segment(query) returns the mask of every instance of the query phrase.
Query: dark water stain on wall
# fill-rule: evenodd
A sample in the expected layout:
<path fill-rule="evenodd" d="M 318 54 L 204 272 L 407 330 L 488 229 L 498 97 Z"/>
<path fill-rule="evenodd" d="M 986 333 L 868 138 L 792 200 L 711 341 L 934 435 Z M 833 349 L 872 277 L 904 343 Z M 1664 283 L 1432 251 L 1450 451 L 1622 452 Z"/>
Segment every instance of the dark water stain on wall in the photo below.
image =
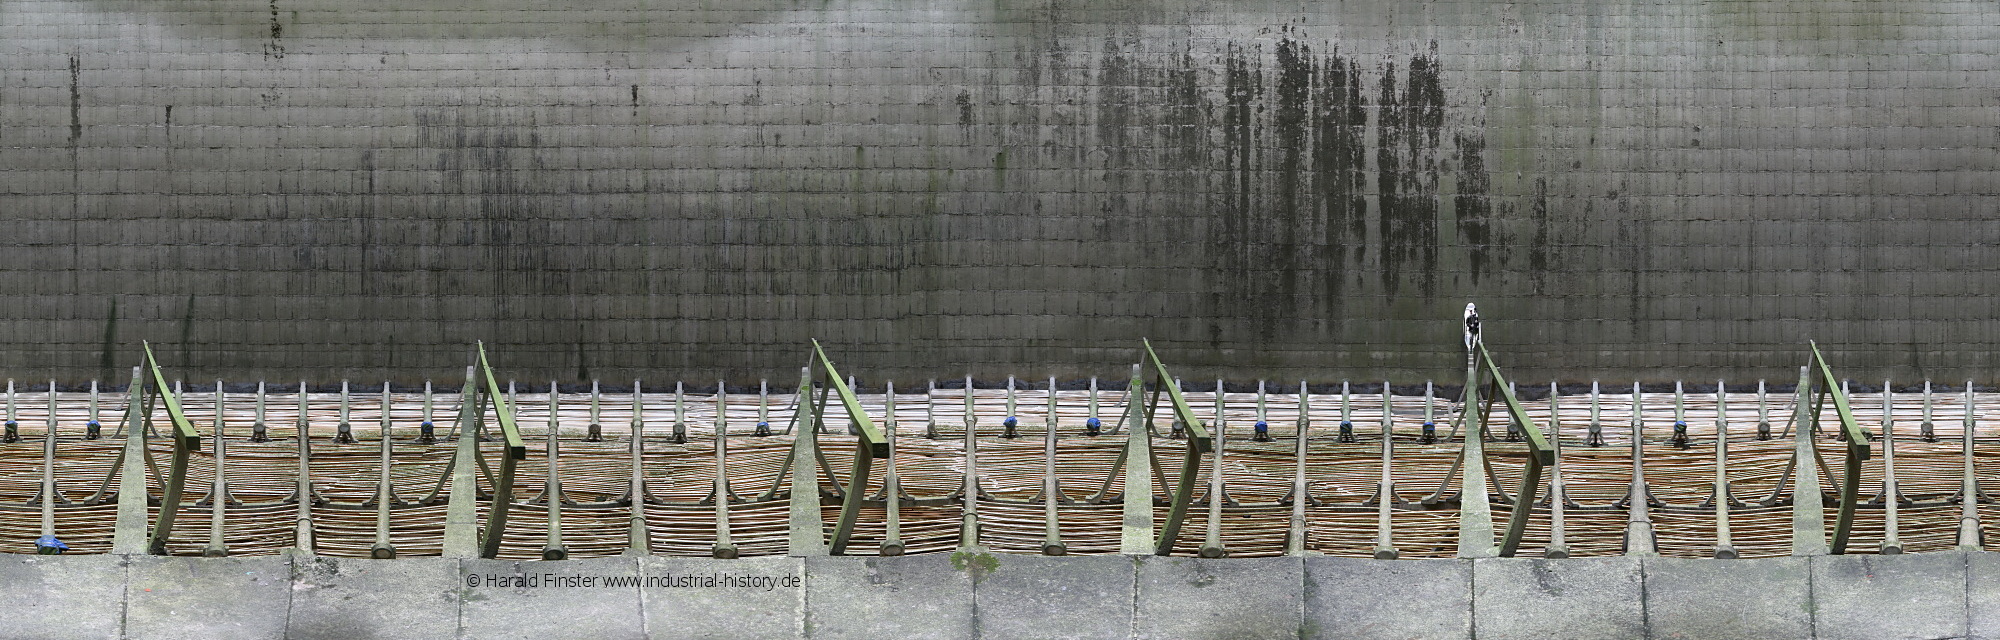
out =
<path fill-rule="evenodd" d="M 1347 282 L 1346 266 L 1369 258 L 1365 241 L 1367 233 L 1366 162 L 1365 130 L 1367 117 L 1358 64 L 1335 51 L 1316 62 L 1316 87 L 1310 95 L 1314 102 L 1312 173 L 1324 231 L 1321 246 L 1324 263 L 1335 267 L 1335 272 L 1324 276 L 1325 285 L 1321 289 L 1329 311 L 1338 312 Z"/>
<path fill-rule="evenodd" d="M 1492 225 L 1492 204 L 1489 196 L 1491 177 L 1486 171 L 1484 161 L 1485 141 L 1483 137 L 1468 135 L 1462 132 L 1454 136 L 1459 158 L 1459 166 L 1456 173 L 1457 191 L 1454 200 L 1457 233 L 1467 255 L 1468 270 L 1471 284 L 1477 285 L 1485 274 L 1495 243 Z"/>
<path fill-rule="evenodd" d="M 1198 241 L 1209 269 L 1202 289 L 1216 313 L 1249 321 L 1232 325 L 1253 331 L 1261 341 L 1296 333 L 1302 319 L 1339 317 L 1348 297 L 1376 292 L 1394 295 L 1411 286 L 1423 297 L 1439 296 L 1444 218 L 1452 216 L 1475 282 L 1497 268 L 1494 246 L 1505 241 L 1496 224 L 1484 133 L 1478 126 L 1449 124 L 1444 71 L 1434 44 L 1413 56 L 1365 63 L 1329 42 L 1312 42 L 1296 31 L 1280 29 L 1285 35 L 1274 42 L 1225 42 L 1211 61 L 1186 53 L 1147 56 L 1140 42 L 1107 39 L 1095 72 L 1094 147 L 1088 150 L 1106 172 L 1105 212 L 1126 211 L 1127 198 L 1144 190 L 1125 183 L 1144 169 L 1167 168 L 1184 172 L 1169 188 L 1206 207 Z M 1131 212 L 1164 221 L 1186 212 Z M 1441 201 L 1441 183 L 1456 187 L 1450 203 Z M 1101 237 L 1126 239 L 1122 230 Z M 1142 139 L 1132 131 L 1160 132 Z"/>
<path fill-rule="evenodd" d="M 495 116 L 473 107 L 417 111 L 417 145 L 434 156 L 432 168 L 439 176 L 435 193 L 428 194 L 429 205 L 437 207 L 441 243 L 475 249 L 483 254 L 482 264 L 492 265 L 486 290 L 506 293 L 497 297 L 496 317 L 509 317 L 514 304 L 532 305 L 537 297 L 576 294 L 572 277 L 575 261 L 583 259 L 556 230 L 572 212 L 545 210 L 539 197 L 554 190 L 539 182 L 542 140 L 534 117 L 525 122 Z"/>
<path fill-rule="evenodd" d="M 1382 276 L 1383 288 L 1392 294 L 1398 292 L 1404 272 L 1411 270 L 1424 297 L 1435 295 L 1438 258 L 1438 158 L 1443 122 L 1444 99 L 1434 45 L 1431 53 L 1411 58 L 1406 82 L 1399 92 L 1392 64 L 1381 80 L 1377 157 L 1377 175 L 1384 250 Z"/>

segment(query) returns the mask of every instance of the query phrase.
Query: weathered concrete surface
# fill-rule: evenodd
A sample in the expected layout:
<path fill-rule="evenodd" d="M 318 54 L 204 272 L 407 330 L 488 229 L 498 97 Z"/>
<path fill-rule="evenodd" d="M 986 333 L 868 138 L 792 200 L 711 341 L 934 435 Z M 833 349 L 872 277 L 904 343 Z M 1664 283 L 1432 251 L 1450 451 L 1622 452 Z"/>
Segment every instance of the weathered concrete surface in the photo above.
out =
<path fill-rule="evenodd" d="M 1967 636 L 1967 556 L 1959 551 L 1893 556 L 1854 555 L 1846 556 L 1822 556 L 1811 558 L 1812 599 L 1816 637 L 1829 640 L 1862 639 L 1884 640 L 1954 638 Z"/>
<path fill-rule="evenodd" d="M 617 639 L 646 637 L 643 612 L 637 585 L 617 585 L 609 580 L 636 579 L 639 574 L 637 560 L 627 557 L 606 557 L 548 562 L 471 559 L 461 560 L 459 638 L 536 640 L 575 636 L 582 626 L 592 638 Z M 470 586 L 476 578 L 480 586 Z"/>
<path fill-rule="evenodd" d="M 1968 637 L 1983 640 L 2000 639 L 2000 553 L 1967 553 L 1968 567 L 1967 588 Z"/>
<path fill-rule="evenodd" d="M 1443 639 L 1472 637 L 1473 561 L 1459 559 L 1384 561 L 1360 558 L 1308 557 L 1304 559 L 1304 638 L 1332 640 L 1351 639 Z"/>
<path fill-rule="evenodd" d="M 979 638 L 1018 640 L 1090 639 L 1126 637 L 1133 632 L 1133 601 L 1137 560 L 1123 556 L 1050 557 L 1023 555 L 999 555 L 997 566 L 976 579 L 974 586 Z"/>
<path fill-rule="evenodd" d="M 267 639 L 284 636 L 287 624 L 286 614 L 292 594 L 292 570 L 289 556 L 262 556 L 215 558 L 134 556 L 130 560 L 126 593 L 125 634 L 134 638 L 187 640 Z"/>
<path fill-rule="evenodd" d="M 1801 558 L 1769 558 L 1730 560 L 1651 558 L 1643 559 L 1646 637 L 1667 640 L 1774 640 L 1813 637 L 1808 560 Z"/>
<path fill-rule="evenodd" d="M 1335 558 L 1220 559 L 1095 556 L 1065 557 L 930 554 L 898 558 L 840 557 L 742 559 L 618 558 L 539 562 L 407 558 L 390 561 L 313 559 L 278 556 L 222 558 L 83 556 L 0 556 L 0 595 L 17 604 L 0 625 L 0 638 L 528 638 L 536 637 L 981 638 L 1527 638 L 1543 640 L 1590 638 L 1993 638 L 2000 553 L 1950 553 L 1718 561 L 1620 558 L 1379 561 Z M 804 587 L 745 585 L 744 578 L 799 578 Z M 579 580 L 583 576 L 658 580 L 609 587 Z M 509 578 L 509 586 L 485 586 L 488 575 Z M 714 577 L 715 587 L 672 579 Z M 511 586 L 515 576 L 536 578 L 533 587 Z"/>
<path fill-rule="evenodd" d="M 1411 382 L 1455 372 L 1460 307 L 1474 299 L 1511 374 L 1526 381 L 1593 376 L 1784 378 L 1808 333 L 1856 380 L 1982 377 L 2000 368 L 2000 304 L 1985 294 L 2000 263 L 1992 206 L 2000 76 L 2000 5 L 1952 0 L 1848 3 L 1681 0 L 1630 3 L 1345 1 L 1283 4 L 932 2 L 747 0 L 660 8 L 654 0 L 576 2 L 405 0 L 388 11 L 343 0 L 225 3 L 8 0 L 0 27 L 0 217 L 0 304 L 9 377 L 112 378 L 143 338 L 189 380 L 452 378 L 474 338 L 496 343 L 494 363 L 522 379 L 781 380 L 813 336 L 865 380 L 973 373 L 1116 376 L 1144 335 L 1187 377 L 1380 376 Z"/>
<path fill-rule="evenodd" d="M 1304 562 L 1298 557 L 1226 559 L 1140 556 L 1133 627 L 1136 637 L 1149 639 L 1210 638 L 1269 638 L 1298 637 L 1303 621 Z"/>
<path fill-rule="evenodd" d="M 390 639 L 394 638 L 427 639 L 454 637 L 459 630 L 461 596 L 473 590 L 466 587 L 458 559 L 424 557 L 378 560 L 306 556 L 293 558 L 291 599 L 285 637 L 298 640 Z"/>
<path fill-rule="evenodd" d="M 771 556 L 725 560 L 693 558 L 644 557 L 639 560 L 639 572 L 648 582 L 639 589 L 644 608 L 648 636 L 697 639 L 771 638 L 803 638 L 806 606 L 805 563 L 801 558 Z"/>
<path fill-rule="evenodd" d="M 1558 637 L 1567 640 L 1643 638 L 1645 631 L 1643 604 L 1642 567 L 1638 558 L 1581 558 L 1558 560 L 1506 558 L 1475 559 L 1473 563 L 1474 635 L 1482 640 L 1545 640 Z"/>
<path fill-rule="evenodd" d="M 813 638 L 873 640 L 878 638 L 949 639 L 974 637 L 977 629 L 974 619 L 973 583 L 978 574 L 991 571 L 1005 560 L 992 554 L 958 553 L 893 557 L 839 557 L 817 556 L 803 558 L 807 575 L 806 635 Z"/>
<path fill-rule="evenodd" d="M 0 614 L 0 636 L 16 638 L 41 638 L 50 640 L 119 638 L 124 628 L 124 603 L 127 579 L 126 561 L 123 557 L 107 555 L 68 556 L 0 555 L 0 602 L 4 602 L 4 614 Z"/>

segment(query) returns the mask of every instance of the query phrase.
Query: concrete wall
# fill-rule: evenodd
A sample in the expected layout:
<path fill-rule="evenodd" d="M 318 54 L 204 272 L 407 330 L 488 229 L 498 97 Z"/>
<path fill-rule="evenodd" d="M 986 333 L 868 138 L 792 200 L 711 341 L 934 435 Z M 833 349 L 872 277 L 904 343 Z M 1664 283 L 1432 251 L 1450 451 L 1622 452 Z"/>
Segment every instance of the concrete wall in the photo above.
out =
<path fill-rule="evenodd" d="M 1810 337 L 1857 378 L 1991 379 L 2000 332 L 1994 194 L 2000 159 L 2000 7 L 1975 1 L 1321 2 L 909 2 L 874 0 L 688 2 L 491 0 L 472 10 L 441 0 L 10 0 L 0 5 L 0 259 L 0 366 L 8 376 L 117 377 L 143 338 L 192 379 L 450 377 L 475 338 L 497 344 L 500 365 L 527 378 L 786 379 L 814 335 L 867 375 L 1116 375 L 1148 335 L 1191 377 L 1441 378 L 1456 370 L 1459 308 L 1476 299 L 1504 362 L 1523 378 L 1790 378 Z"/>
<path fill-rule="evenodd" d="M 2000 564 L 1993 553 L 1714 560 L 1611 558 L 1558 560 L 1505 559 L 1384 561 L 1325 557 L 1205 560 L 1189 558 L 940 554 L 887 558 L 835 557 L 717 560 L 650 557 L 528 562 L 427 558 L 364 560 L 277 556 L 208 559 L 135 556 L 0 556 L 0 592 L 11 605 L 0 635 L 40 638 L 639 638 L 1328 638 L 1731 639 L 2000 637 Z"/>

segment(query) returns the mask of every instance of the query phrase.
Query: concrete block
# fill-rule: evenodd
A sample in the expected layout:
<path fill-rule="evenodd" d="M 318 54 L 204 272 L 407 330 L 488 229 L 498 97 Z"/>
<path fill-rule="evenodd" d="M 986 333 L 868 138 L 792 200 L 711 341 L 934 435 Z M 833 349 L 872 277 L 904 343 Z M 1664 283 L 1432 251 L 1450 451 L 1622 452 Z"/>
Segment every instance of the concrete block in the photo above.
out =
<path fill-rule="evenodd" d="M 0 555 L 0 602 L 9 602 L 3 626 L 7 636 L 57 639 L 78 638 L 117 638 L 121 636 L 127 572 L 124 558 L 110 555 L 70 555 L 62 556 Z"/>
<path fill-rule="evenodd" d="M 639 591 L 650 638 L 803 638 L 806 602 L 804 562 L 799 558 L 771 556 L 725 560 L 698 558 L 649 556 L 639 559 L 639 573 L 645 580 Z"/>
<path fill-rule="evenodd" d="M 1304 558 L 1305 623 L 1302 637 L 1327 639 L 1408 638 L 1440 639 L 1472 637 L 1473 561 L 1452 559 L 1387 561 L 1359 558 L 1309 557 Z"/>
<path fill-rule="evenodd" d="M 975 580 L 974 589 L 978 614 L 978 637 L 985 639 L 1103 638 L 1124 637 L 1132 633 L 1135 561 L 1125 556 L 1076 556 L 1056 557 L 1010 554 L 994 554 L 998 566 Z"/>
<path fill-rule="evenodd" d="M 806 635 L 815 638 L 966 638 L 974 636 L 972 583 L 976 575 L 992 569 L 1000 560 L 991 554 L 952 553 L 894 557 L 804 557 L 807 579 Z"/>
<path fill-rule="evenodd" d="M 459 623 L 460 637 L 540 639 L 575 636 L 579 631 L 579 621 L 588 621 L 588 635 L 594 638 L 645 638 L 636 560 L 623 557 L 604 557 L 547 562 L 475 559 L 461 560 L 459 580 L 462 591 Z"/>
<path fill-rule="evenodd" d="M 290 558 L 285 556 L 258 556 L 222 558 L 131 556 L 127 576 L 126 636 L 131 638 L 217 640 L 232 638 L 261 639 L 284 636 L 292 589 Z"/>
<path fill-rule="evenodd" d="M 365 638 L 439 638 L 455 636 L 458 632 L 460 596 L 467 591 L 458 560 L 432 557 L 375 560 L 320 556 L 293 558 L 292 602 L 285 636 L 299 640 Z"/>
<path fill-rule="evenodd" d="M 1968 560 L 1967 601 L 1968 623 L 1967 637 L 1978 639 L 2000 639 L 2000 553 L 1982 552 L 1965 554 Z"/>
<path fill-rule="evenodd" d="M 1865 555 L 1821 556 L 1811 558 L 1812 603 L 1815 636 L 1824 640 L 1964 637 L 1967 633 L 1967 587 L 1968 555 L 1959 551 L 1888 556 Z"/>
<path fill-rule="evenodd" d="M 1303 561 L 1296 557 L 1220 559 L 1140 556 L 1133 635 L 1140 638 L 1260 638 L 1297 637 L 1303 623 Z"/>
<path fill-rule="evenodd" d="M 1647 637 L 1663 639 L 1728 639 L 1771 640 L 1812 637 L 1809 565 L 1805 558 L 1768 558 L 1733 560 L 1655 558 L 1643 560 Z"/>
<path fill-rule="evenodd" d="M 1557 560 L 1504 558 L 1474 560 L 1473 596 L 1474 600 L 1474 635 L 1483 640 L 1497 640 L 1514 638 L 1582 640 L 1594 638 L 1621 639 L 1640 637 L 1644 635 L 1641 564 L 1637 558 L 1578 558 Z"/>

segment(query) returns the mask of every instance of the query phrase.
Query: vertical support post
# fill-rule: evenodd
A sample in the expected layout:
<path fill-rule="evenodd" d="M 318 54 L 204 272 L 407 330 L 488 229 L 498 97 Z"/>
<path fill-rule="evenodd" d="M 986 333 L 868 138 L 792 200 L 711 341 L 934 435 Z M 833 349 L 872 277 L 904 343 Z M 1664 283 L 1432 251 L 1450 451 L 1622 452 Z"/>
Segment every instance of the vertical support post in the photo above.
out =
<path fill-rule="evenodd" d="M 1937 442 L 1933 420 L 1933 393 L 1931 387 L 1931 381 L 1926 380 L 1924 384 L 1922 414 L 1919 437 L 1926 442 Z"/>
<path fill-rule="evenodd" d="M 1093 376 L 1089 380 L 1087 416 L 1085 424 L 1085 435 L 1091 437 L 1100 436 L 1102 423 L 1099 416 L 1099 394 L 1097 377 Z"/>
<path fill-rule="evenodd" d="M 768 412 L 769 408 L 768 395 L 768 379 L 760 379 L 758 409 L 758 420 L 753 435 L 763 437 L 771 435 Z"/>
<path fill-rule="evenodd" d="M 1758 382 L 1757 401 L 1758 415 L 1757 436 L 1759 441 L 1769 440 L 1772 434 L 1772 428 L 1769 417 L 1766 386 L 1766 381 L 1761 378 Z"/>
<path fill-rule="evenodd" d="M 1600 398 L 1601 390 L 1599 381 L 1593 380 L 1590 396 L 1589 419 L 1587 430 L 1586 445 L 1593 447 L 1603 446 L 1604 442 L 1602 434 L 1601 409 L 1601 403 Z"/>
<path fill-rule="evenodd" d="M 337 431 L 334 442 L 340 444 L 348 444 L 356 442 L 351 431 L 350 417 L 350 395 L 349 384 L 348 380 L 342 380 L 339 401 L 339 409 Z"/>
<path fill-rule="evenodd" d="M 1557 559 L 1569 557 L 1566 536 L 1565 512 L 1567 504 L 1566 485 L 1562 475 L 1561 458 L 1561 424 L 1559 402 L 1559 387 L 1553 380 L 1550 384 L 1549 406 L 1550 418 L 1549 443 L 1554 455 L 1550 465 L 1550 489 L 1551 539 L 1544 552 L 1544 558 Z"/>
<path fill-rule="evenodd" d="M 1301 379 L 1298 394 L 1298 406 L 1295 430 L 1295 459 L 1293 484 L 1291 490 L 1291 516 L 1288 529 L 1286 554 L 1292 556 L 1319 555 L 1309 550 L 1307 545 L 1308 523 L 1306 516 L 1306 508 L 1311 499 L 1306 479 L 1306 469 L 1309 437 L 1310 413 L 1309 386 Z"/>
<path fill-rule="evenodd" d="M 739 550 L 733 542 L 730 518 L 731 490 L 727 473 L 727 404 L 726 381 L 719 380 L 714 400 L 716 417 L 714 423 L 714 457 L 715 467 L 713 484 L 716 524 L 716 541 L 711 552 L 712 557 L 720 559 L 733 559 L 739 556 Z"/>
<path fill-rule="evenodd" d="M 1902 498 L 1897 480 L 1895 466 L 1894 415 L 1893 394 L 1889 380 L 1885 380 L 1882 391 L 1882 441 L 1884 473 L 1883 497 L 1885 509 L 1885 537 L 1879 544 L 1878 553 L 1884 555 L 1902 554 L 1904 548 L 1899 535 L 1899 507 Z"/>
<path fill-rule="evenodd" d="M 899 556 L 904 554 L 905 547 L 900 534 L 900 505 L 902 495 L 895 456 L 898 437 L 898 427 L 895 390 L 893 380 L 886 382 L 886 394 L 885 398 L 886 412 L 884 431 L 888 447 L 884 483 L 886 520 L 884 541 L 880 545 L 879 554 L 883 556 Z M 928 415 L 930 402 L 926 395 L 926 410 Z M 930 386 L 936 386 L 933 380 Z"/>
<path fill-rule="evenodd" d="M 424 386 L 424 390 L 422 398 L 422 405 L 421 422 L 419 426 L 419 435 L 416 441 L 419 444 L 431 444 L 436 443 L 434 421 L 434 394 L 432 380 L 426 379 Z"/>
<path fill-rule="evenodd" d="M 1381 474 L 1378 482 L 1377 505 L 1377 532 L 1372 556 L 1377 559 L 1396 559 L 1400 553 L 1393 543 L 1392 524 L 1393 505 L 1397 500 L 1392 472 L 1393 440 L 1393 423 L 1386 411 L 1381 424 Z M 1426 425 L 1430 422 L 1432 384 L 1426 381 Z"/>
<path fill-rule="evenodd" d="M 1795 464 L 1796 468 L 1793 498 L 1792 556 L 1826 555 L 1829 551 L 1826 539 L 1823 497 L 1811 424 L 1816 421 L 1812 407 L 1812 381 L 1808 367 L 1802 367 L 1794 408 Z"/>
<path fill-rule="evenodd" d="M 260 379 L 255 399 L 255 412 L 250 441 L 260 443 L 270 441 L 266 419 L 266 384 Z"/>
<path fill-rule="evenodd" d="M 1715 423 L 1716 436 L 1715 451 L 1715 475 L 1713 491 L 1716 514 L 1717 540 L 1712 556 L 1717 559 L 1734 559 L 1739 557 L 1739 551 L 1734 547 L 1729 517 L 1733 500 L 1726 463 L 1728 454 L 1728 430 L 1726 388 L 1722 380 L 1718 380 L 1715 399 L 1717 415 Z"/>
<path fill-rule="evenodd" d="M 371 549 L 371 557 L 378 559 L 391 559 L 396 557 L 396 551 L 392 543 L 390 533 L 390 522 L 391 510 L 398 500 L 393 489 L 391 468 L 393 456 L 392 419 L 393 398 L 390 383 L 385 381 L 382 388 L 380 424 L 380 444 L 381 468 L 376 498 L 377 518 L 375 539 Z"/>
<path fill-rule="evenodd" d="M 1225 389 L 1221 380 L 1217 380 L 1215 395 L 1213 446 L 1208 494 L 1208 520 L 1203 544 L 1198 548 L 1198 556 L 1206 558 L 1223 558 L 1229 553 L 1221 540 L 1221 521 L 1226 498 L 1224 480 L 1224 459 L 1226 424 L 1224 412 L 1225 398 Z M 1195 446 L 1191 440 L 1189 447 Z"/>
<path fill-rule="evenodd" d="M 630 481 L 628 489 L 629 502 L 628 545 L 623 555 L 630 556 L 650 555 L 650 534 L 644 510 L 647 494 L 644 476 L 643 447 L 643 389 L 641 380 L 635 379 L 633 384 L 632 415 L 630 425 Z"/>
<path fill-rule="evenodd" d="M 305 382 L 301 380 L 298 390 L 296 425 L 298 471 L 295 478 L 297 485 L 295 492 L 298 510 L 295 525 L 295 536 L 293 548 L 298 552 L 309 556 L 316 552 L 316 544 L 311 510 L 315 502 L 315 494 L 311 479 L 310 456 L 310 434 L 309 407 Z"/>
<path fill-rule="evenodd" d="M 542 553 L 542 560 L 561 560 L 567 558 L 567 550 L 563 537 L 561 508 L 564 500 L 559 471 L 559 385 L 554 381 L 550 381 L 547 408 L 548 413 L 545 440 L 546 475 L 543 493 L 547 515 L 545 543 Z"/>
<path fill-rule="evenodd" d="M 792 460 L 789 520 L 790 525 L 789 556 L 820 556 L 827 555 L 823 515 L 821 510 L 818 471 L 815 467 L 817 456 L 817 433 L 811 367 L 801 368 L 801 378 L 797 390 L 797 427 L 793 433 L 794 439 Z"/>
<path fill-rule="evenodd" d="M 601 386 L 599 380 L 593 380 L 591 391 L 590 418 L 587 425 L 585 441 L 590 442 L 602 442 L 601 406 L 602 402 L 601 393 Z"/>
<path fill-rule="evenodd" d="M 0 441 L 7 443 L 14 443 L 20 441 L 18 418 L 14 380 L 9 379 L 7 384 L 6 399 L 6 420 L 4 424 L 4 436 L 0 436 Z"/>
<path fill-rule="evenodd" d="M 134 367 L 132 382 L 128 388 L 128 401 L 125 420 L 126 440 L 121 461 L 120 479 L 112 553 L 124 555 L 145 554 L 148 548 L 148 511 L 149 501 L 145 464 L 148 453 L 145 442 L 145 426 L 149 409 L 145 400 L 145 382 L 141 367 Z"/>
<path fill-rule="evenodd" d="M 687 435 L 684 382 L 676 381 L 674 396 L 674 421 L 672 427 L 672 442 L 676 444 L 685 444 Z M 807 402 L 803 398 L 800 403 Z"/>
<path fill-rule="evenodd" d="M 1967 379 L 1963 394 L 1964 409 L 1962 426 L 1963 466 L 1962 484 L 1960 494 L 1961 509 L 1960 522 L 1957 534 L 1956 549 L 1963 551 L 1983 551 L 1983 531 L 1979 521 L 1978 503 L 1980 491 L 1974 470 L 1973 460 L 1976 422 L 1972 381 Z"/>
<path fill-rule="evenodd" d="M 925 438 L 934 440 L 939 437 L 936 430 L 937 422 L 935 412 L 935 399 L 937 386 L 935 378 L 928 380 L 925 397 Z"/>
<path fill-rule="evenodd" d="M 978 477 L 976 418 L 974 411 L 973 378 L 968 374 L 965 379 L 964 438 L 965 460 L 962 483 L 960 551 L 980 550 L 980 524 L 977 509 L 977 502 L 981 492 Z M 1011 406 L 1012 395 L 1010 391 L 1008 399 Z"/>
<path fill-rule="evenodd" d="M 1643 463 L 1643 394 L 1639 382 L 1633 382 L 1630 429 L 1631 435 L 1632 480 L 1629 490 L 1629 515 L 1624 543 L 1623 555 L 1630 557 L 1658 557 L 1657 542 L 1650 518 L 1650 489 L 1645 479 Z M 1677 390 L 1681 387 L 1677 380 L 1676 386 Z"/>
<path fill-rule="evenodd" d="M 1056 473 L 1056 458 L 1058 434 L 1056 380 L 1052 375 L 1048 380 L 1048 401 L 1045 437 L 1043 494 L 1045 525 L 1045 539 L 1041 549 L 1043 554 L 1049 556 L 1066 555 L 1067 549 L 1061 538 L 1058 504 L 1063 501 Z"/>
<path fill-rule="evenodd" d="M 1127 555 L 1151 555 L 1155 548 L 1153 477 L 1153 457 L 1150 446 L 1152 434 L 1145 405 L 1143 376 L 1141 366 L 1135 364 L 1125 393 L 1128 436 L 1125 455 L 1126 463 L 1122 501 L 1123 511 L 1120 553 Z M 1163 379 L 1162 384 L 1172 383 Z"/>
<path fill-rule="evenodd" d="M 1008 376 L 1005 400 L 1006 407 L 1005 416 L 1003 420 L 1003 432 L 1001 437 L 1005 439 L 1012 439 L 1018 437 L 1017 428 L 1018 421 L 1016 410 L 1016 395 L 1015 376 Z"/>
<path fill-rule="evenodd" d="M 54 506 L 57 501 L 68 502 L 60 497 L 56 486 L 54 468 L 56 459 L 57 415 L 57 385 L 53 378 L 50 382 L 47 403 L 48 407 L 43 444 L 42 484 L 39 494 L 41 525 L 41 534 L 36 543 L 37 555 L 58 555 L 68 548 L 55 535 Z"/>
<path fill-rule="evenodd" d="M 223 557 L 229 555 L 224 534 L 228 487 L 226 477 L 226 447 L 224 435 L 224 395 L 222 381 L 217 379 L 214 391 L 214 459 L 215 467 L 210 494 L 211 517 L 209 539 L 201 554 L 205 557 Z"/>
<path fill-rule="evenodd" d="M 86 424 L 85 440 L 97 440 L 101 435 L 99 391 L 99 381 L 91 380 L 90 385 L 88 408 L 88 420 Z"/>

